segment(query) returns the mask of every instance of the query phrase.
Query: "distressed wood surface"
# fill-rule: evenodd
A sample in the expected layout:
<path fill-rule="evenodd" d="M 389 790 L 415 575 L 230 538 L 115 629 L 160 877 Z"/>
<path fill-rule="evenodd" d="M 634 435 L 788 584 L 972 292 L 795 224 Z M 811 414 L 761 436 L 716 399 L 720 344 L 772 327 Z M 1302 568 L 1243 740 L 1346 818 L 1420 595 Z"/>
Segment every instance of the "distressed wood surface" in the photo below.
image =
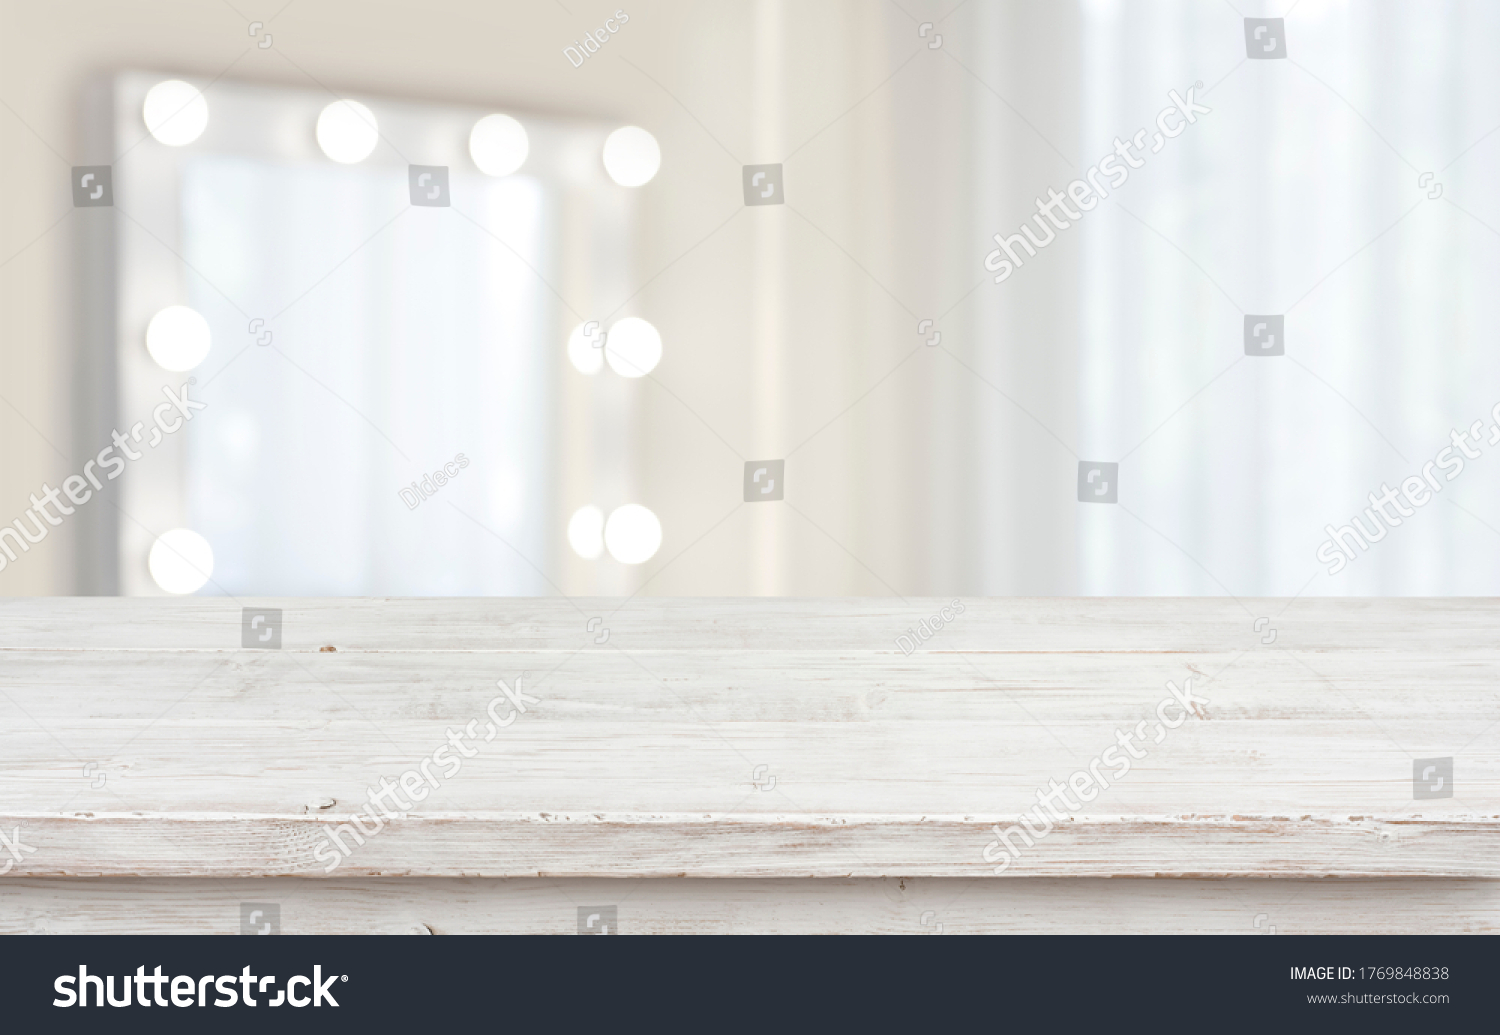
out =
<path fill-rule="evenodd" d="M 576 934 L 578 909 L 615 906 L 618 934 L 891 934 L 895 935 L 1158 934 L 1281 935 L 1314 934 L 1500 934 L 1500 881 L 1405 879 L 1359 880 L 1112 880 L 1092 878 L 956 879 L 931 878 L 642 880 L 590 878 L 557 879 L 335 878 L 198 879 L 194 878 L 0 879 L 0 935 L 240 934 L 241 902 L 276 905 L 281 934 L 356 935 Z"/>
<path fill-rule="evenodd" d="M 1063 783 L 1144 721 L 1143 756 L 1113 785 L 1008 864 L 1006 877 L 1205 876 L 1500 877 L 1500 602 L 1492 600 L 967 599 L 964 600 L 961 614 L 946 600 L 388 600 L 60 599 L 0 601 L 0 829 L 26 843 L 4 879 L 58 876 L 321 876 L 331 855 L 314 855 L 379 780 L 413 770 L 473 721 L 475 755 L 422 802 L 340 859 L 332 877 L 988 877 L 985 849 L 1054 780 Z M 241 648 L 241 606 L 283 608 L 281 650 Z M 1452 798 L 1413 800 L 1414 760 L 1453 758 Z M 1188 679 L 1203 702 L 1177 729 L 1159 729 L 1157 706 Z M 537 699 L 486 744 L 490 702 L 509 715 L 499 679 Z M 955 618 L 907 655 L 896 638 L 946 605 Z"/>

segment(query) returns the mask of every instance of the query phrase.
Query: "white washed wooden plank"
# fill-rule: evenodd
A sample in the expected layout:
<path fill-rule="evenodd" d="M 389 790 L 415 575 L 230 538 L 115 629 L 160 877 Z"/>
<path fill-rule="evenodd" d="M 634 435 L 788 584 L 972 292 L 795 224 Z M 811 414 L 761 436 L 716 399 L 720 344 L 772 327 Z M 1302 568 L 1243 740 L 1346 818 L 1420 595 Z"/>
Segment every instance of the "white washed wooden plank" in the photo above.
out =
<path fill-rule="evenodd" d="M 241 606 L 276 607 L 286 611 L 285 650 L 315 651 L 328 644 L 343 650 L 572 650 L 593 645 L 598 633 L 587 630 L 588 619 L 601 616 L 613 642 L 635 649 L 706 648 L 762 651 L 848 649 L 898 652 L 893 638 L 953 599 L 641 598 L 630 599 L 492 598 L 397 599 L 197 598 L 12 598 L 0 600 L 0 648 L 238 650 Z M 1495 598 L 1307 599 L 1147 598 L 963 598 L 965 612 L 924 645 L 925 650 L 1157 651 L 1236 650 L 1260 645 L 1265 634 L 1253 628 L 1256 617 L 1271 617 L 1278 648 L 1319 651 L 1416 649 L 1438 651 L 1493 649 L 1500 604 Z"/>
<path fill-rule="evenodd" d="M 686 652 L 652 662 L 658 680 L 612 651 L 578 659 L 543 683 L 522 682 L 542 699 L 430 798 L 433 807 L 468 810 L 727 810 L 749 796 L 781 809 L 982 813 L 1025 809 L 1048 778 L 1060 779 L 1114 743 L 1113 730 L 1152 715 L 1166 678 L 1190 675 L 1180 661 L 1081 655 L 1011 658 L 993 665 L 994 686 L 952 660 L 828 659 L 802 652 L 765 664 L 720 656 L 710 665 Z M 31 662 L 31 677 L 9 687 L 0 775 L 5 804 L 23 809 L 294 812 L 318 797 L 353 802 L 383 773 L 400 774 L 445 742 L 445 730 L 484 715 L 497 675 L 536 671 L 523 657 L 501 664 L 467 658 L 328 656 L 299 665 L 272 653 L 238 654 L 216 661 L 165 653 L 96 652 L 61 662 L 30 651 L 7 660 Z M 1410 759 L 1445 755 L 1476 738 L 1474 717 L 1496 713 L 1497 666 L 1487 661 L 1454 666 L 1437 659 L 1365 667 L 1341 657 L 1319 663 L 1337 690 L 1280 653 L 1203 666 L 1219 678 L 1202 686 L 1208 718 L 1177 729 L 1090 811 L 1101 813 L 1398 811 L 1411 807 Z M 1456 798 L 1421 802 L 1421 814 L 1495 813 L 1498 735 L 1468 745 Z M 764 763 L 781 793 L 755 796 L 752 773 Z M 91 760 L 109 782 L 97 791 L 81 772 Z"/>
<path fill-rule="evenodd" d="M 502 752 L 467 760 L 461 773 L 431 792 L 423 808 L 471 811 L 504 808 L 538 811 L 746 810 L 982 814 L 1027 810 L 1049 779 L 1063 780 L 1111 741 L 1102 727 L 1082 732 L 1054 724 L 1053 733 L 1081 748 L 1069 759 L 1048 734 L 1031 727 L 988 724 L 910 729 L 827 723 L 705 727 L 674 720 L 654 726 L 580 722 L 508 741 Z M 0 781 L 6 811 L 233 811 L 289 815 L 324 797 L 357 808 L 382 775 L 395 779 L 444 742 L 439 729 L 392 747 L 352 716 L 333 728 L 296 735 L 287 727 L 215 730 L 164 720 L 132 741 L 127 729 L 95 742 L 61 733 L 77 757 L 68 758 L 46 734 L 9 735 Z M 1495 755 L 1470 750 L 1459 757 L 1455 798 L 1412 802 L 1410 757 L 1372 726 L 1352 734 L 1335 723 L 1301 724 L 1255 722 L 1165 744 L 1089 806 L 1094 815 L 1259 813 L 1421 815 L 1427 817 L 1495 816 Z M 1401 732 L 1405 744 L 1439 743 L 1442 731 L 1408 727 Z M 763 764 L 762 785 L 776 779 L 769 791 L 757 791 L 754 771 Z"/>
<path fill-rule="evenodd" d="M 336 868 L 340 876 L 764 877 L 989 876 L 991 869 L 978 854 L 995 824 L 1008 826 L 1015 816 L 976 817 L 785 814 L 436 814 L 397 820 L 369 838 Z M 1389 877 L 1394 876 L 1495 877 L 1500 820 L 1383 819 L 1368 817 L 1219 816 L 1088 818 L 1065 822 L 1009 866 L 1010 875 L 1049 877 Z M 294 817 L 197 814 L 96 814 L 86 817 L 0 815 L 0 825 L 20 827 L 30 848 L 10 873 L 16 876 L 317 876 L 324 872 L 315 850 L 343 817 Z"/>
<path fill-rule="evenodd" d="M 434 845 L 403 859 L 407 838 L 394 831 L 357 854 L 363 872 L 514 874 L 542 872 L 675 874 L 980 873 L 989 822 L 935 826 L 930 816 L 1010 816 L 1114 743 L 1114 731 L 1151 717 L 1167 680 L 1195 679 L 1208 704 L 1079 817 L 1077 846 L 1061 830 L 1014 867 L 1055 866 L 1058 873 L 1411 873 L 1499 875 L 1493 822 L 1500 811 L 1500 661 L 1494 601 L 1297 601 L 1279 618 L 1276 644 L 1243 644 L 1247 614 L 1234 600 L 970 601 L 958 620 L 909 657 L 870 636 L 872 625 L 913 610 L 892 601 L 592 601 L 610 622 L 611 640 L 578 648 L 580 612 L 568 601 L 289 601 L 284 651 L 239 650 L 239 610 L 221 601 L 6 601 L 0 610 L 0 810 L 38 823 L 89 812 L 100 818 L 86 827 L 56 827 L 57 860 L 24 859 L 18 872 L 195 873 L 192 851 L 222 849 L 223 873 L 305 873 L 317 866 L 273 843 L 317 801 L 355 808 L 382 775 L 398 776 L 443 743 L 446 729 L 484 718 L 498 678 L 515 679 L 541 700 L 412 814 Z M 568 833 L 528 854 L 519 814 L 616 814 L 629 835 L 657 839 L 617 860 L 598 850 L 584 870 Z M 1455 797 L 1412 802 L 1411 760 L 1458 754 Z M 708 816 L 746 845 L 747 871 L 729 866 L 694 816 Z M 299 651 L 293 631 L 302 624 L 349 634 L 337 652 Z M 1200 817 L 1258 816 L 1266 846 L 1298 842 L 1292 852 L 1243 850 L 1247 829 Z M 163 824 L 160 833 L 109 818 L 130 812 Z M 129 837 L 165 837 L 132 863 Z M 446 847 L 490 828 L 497 845 Z M 757 766 L 778 782 L 767 794 L 751 783 Z M 1387 846 L 1377 859 L 1349 847 L 1371 841 Z M 804 826 L 823 831 L 804 843 L 793 833 Z M 651 827 L 651 815 L 689 817 Z M 193 828 L 190 814 L 219 817 Z"/>
<path fill-rule="evenodd" d="M 275 902 L 283 934 L 575 934 L 578 908 L 615 904 L 622 934 L 933 934 L 1210 934 L 1225 935 L 1392 934 L 1500 934 L 1500 881 L 1405 879 L 1357 880 L 1219 880 L 1127 881 L 1084 878 L 971 881 L 958 879 L 895 877 L 884 879 L 509 879 L 194 879 L 0 880 L 0 935 L 39 934 L 239 934 L 240 902 Z"/>

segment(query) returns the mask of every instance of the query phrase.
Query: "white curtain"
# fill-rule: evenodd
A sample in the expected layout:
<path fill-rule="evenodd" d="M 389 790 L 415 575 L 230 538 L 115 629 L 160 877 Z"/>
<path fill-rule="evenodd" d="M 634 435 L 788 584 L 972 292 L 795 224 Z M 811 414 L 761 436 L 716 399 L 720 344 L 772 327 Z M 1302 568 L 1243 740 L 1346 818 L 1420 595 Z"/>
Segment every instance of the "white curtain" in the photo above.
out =
<path fill-rule="evenodd" d="M 1338 527 L 1450 445 L 1450 432 L 1489 418 L 1500 397 L 1500 350 L 1495 346 L 1500 279 L 1500 209 L 1492 187 L 1500 168 L 1499 81 L 1500 5 L 1478 3 L 1364 3 L 1303 1 L 1294 5 L 1240 5 L 1247 16 L 1285 18 L 1286 59 L 1248 60 L 1240 15 L 1226 3 L 1131 4 L 1091 0 L 1083 6 L 1079 160 L 1090 160 L 1153 121 L 1168 95 L 1201 80 L 1203 102 L 1213 108 L 1140 169 L 1081 226 L 1079 436 L 1083 458 L 1120 462 L 1118 507 L 1078 505 L 1079 591 L 1092 594 L 1495 594 L 1500 585 L 1500 449 L 1487 448 L 1426 504 L 1332 577 L 1316 556 L 1328 523 Z M 1244 315 L 1284 315 L 1285 356 L 1245 356 Z"/>

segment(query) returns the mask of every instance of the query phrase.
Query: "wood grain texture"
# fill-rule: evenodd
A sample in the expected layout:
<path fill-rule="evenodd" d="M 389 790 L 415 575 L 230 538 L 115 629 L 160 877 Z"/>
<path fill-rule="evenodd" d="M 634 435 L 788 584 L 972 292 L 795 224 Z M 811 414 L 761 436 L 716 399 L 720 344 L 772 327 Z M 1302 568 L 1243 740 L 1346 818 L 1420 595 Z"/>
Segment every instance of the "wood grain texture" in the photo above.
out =
<path fill-rule="evenodd" d="M 977 599 L 908 655 L 895 639 L 951 600 L 396 600 L 50 599 L 0 601 L 0 831 L 19 831 L 29 848 L 5 876 L 318 876 L 326 867 L 313 853 L 379 781 L 413 769 L 472 721 L 479 736 L 458 773 L 340 862 L 332 877 L 988 877 L 984 848 L 1055 780 L 1062 784 L 1144 721 L 1144 753 L 1127 774 L 1009 864 L 1005 877 L 1208 876 L 1500 877 L 1500 601 L 1484 600 Z M 241 605 L 284 609 L 281 651 L 240 648 Z M 1188 679 L 1208 703 L 1153 743 L 1157 704 Z M 1453 758 L 1452 798 L 1413 800 L 1414 760 Z M 486 744 L 487 705 L 517 681 L 537 701 Z"/>
<path fill-rule="evenodd" d="M 995 823 L 1010 824 L 1016 817 L 969 818 L 907 815 L 703 814 L 513 814 L 437 813 L 399 819 L 357 848 L 337 869 L 342 876 L 542 876 L 722 877 L 973 876 L 990 873 L 980 856 Z M 1493 877 L 1499 821 L 1434 820 L 1344 821 L 1243 816 L 1211 818 L 1112 818 L 1063 824 L 1012 868 L 1029 876 L 1398 876 Z M 314 853 L 341 818 L 184 814 L 113 814 L 80 817 L 5 816 L 2 822 L 25 830 L 27 843 L 39 849 L 12 872 L 35 876 L 95 876 L 125 874 L 173 874 L 186 876 L 321 875 L 325 869 Z"/>
<path fill-rule="evenodd" d="M 885 934 L 889 935 L 1168 934 L 1267 935 L 1346 934 L 1500 934 L 1500 880 L 1238 880 L 974 879 L 893 878 L 879 879 L 544 879 L 344 878 L 243 879 L 137 878 L 55 880 L 23 878 L 0 880 L 0 935 L 238 934 L 242 902 L 276 903 L 282 935 L 575 934 L 578 908 L 615 905 L 621 934 Z"/>

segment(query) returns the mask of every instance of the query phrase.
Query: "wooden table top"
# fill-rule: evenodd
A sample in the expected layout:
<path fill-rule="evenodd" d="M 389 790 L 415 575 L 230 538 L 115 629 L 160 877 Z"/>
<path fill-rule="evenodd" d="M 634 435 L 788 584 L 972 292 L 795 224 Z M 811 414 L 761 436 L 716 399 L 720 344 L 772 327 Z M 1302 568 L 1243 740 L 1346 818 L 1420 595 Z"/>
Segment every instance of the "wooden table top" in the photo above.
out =
<path fill-rule="evenodd" d="M 1500 601 L 1488 599 L 766 599 L 47 599 L 0 600 L 0 830 L 26 847 L 0 851 L 15 876 L 695 876 L 734 877 L 929 876 L 1500 876 Z M 386 779 L 390 788 L 354 837 L 350 817 Z M 1030 809 L 1028 836 L 998 841 Z"/>

